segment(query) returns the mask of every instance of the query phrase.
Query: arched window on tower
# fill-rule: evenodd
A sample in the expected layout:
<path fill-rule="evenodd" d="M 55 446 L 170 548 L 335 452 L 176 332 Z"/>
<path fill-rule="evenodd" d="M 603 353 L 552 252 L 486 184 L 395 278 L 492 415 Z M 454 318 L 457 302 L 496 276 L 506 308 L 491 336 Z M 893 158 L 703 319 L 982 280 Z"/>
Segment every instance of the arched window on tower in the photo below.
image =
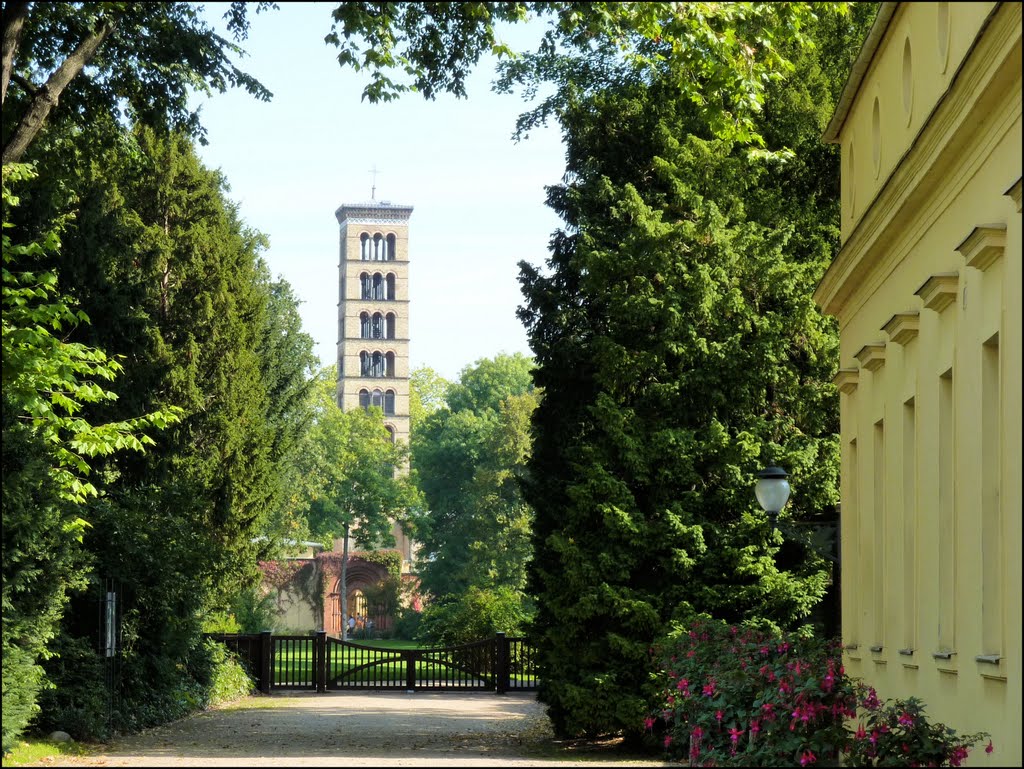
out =
<path fill-rule="evenodd" d="M 395 313 L 388 313 L 386 316 L 386 339 L 396 339 L 396 317 Z"/>
<path fill-rule="evenodd" d="M 396 260 L 396 237 L 393 233 L 387 235 L 386 241 L 387 245 L 387 260 L 392 261 Z"/>
<path fill-rule="evenodd" d="M 371 376 L 371 368 L 372 360 L 369 352 L 365 351 L 360 351 L 360 376 L 366 377 Z"/>
<path fill-rule="evenodd" d="M 372 291 L 373 282 L 370 274 L 365 272 L 360 274 L 361 294 L 361 299 L 368 300 L 373 298 Z"/>
<path fill-rule="evenodd" d="M 371 247 L 370 238 L 367 233 L 362 233 L 360 236 L 360 256 L 361 260 L 366 261 L 370 260 L 371 256 Z"/>
<path fill-rule="evenodd" d="M 378 312 L 372 316 L 372 338 L 377 339 L 384 339 L 384 318 L 382 314 Z"/>
<path fill-rule="evenodd" d="M 371 318 L 369 312 L 362 312 L 360 315 L 360 337 L 365 339 L 371 338 L 372 329 L 371 322 Z"/>
<path fill-rule="evenodd" d="M 370 406 L 371 398 L 369 391 L 365 389 L 361 389 L 359 392 L 359 406 L 364 409 L 366 409 Z"/>
<path fill-rule="evenodd" d="M 393 352 L 389 352 L 384 356 L 385 362 L 385 372 L 382 376 L 395 377 L 395 355 Z"/>
<path fill-rule="evenodd" d="M 371 359 L 371 372 L 370 376 L 375 377 L 382 377 L 386 376 L 386 357 L 379 352 L 373 352 Z"/>
<path fill-rule="evenodd" d="M 385 427 L 388 432 L 391 444 L 394 444 L 396 440 L 396 432 L 395 428 L 391 425 L 385 425 Z"/>
<path fill-rule="evenodd" d="M 386 278 L 386 299 L 392 301 L 396 299 L 396 279 L 394 274 L 388 274 Z"/>
<path fill-rule="evenodd" d="M 384 404 L 384 396 L 383 392 L 379 389 L 374 389 L 371 394 L 371 405 L 376 407 L 383 408 Z"/>
<path fill-rule="evenodd" d="M 385 259 L 384 248 L 385 250 L 385 242 L 383 237 L 379 232 L 373 236 L 373 259 L 376 261 L 381 261 Z"/>
<path fill-rule="evenodd" d="M 383 276 L 378 273 L 374 273 L 372 280 L 373 281 L 372 288 L 372 294 L 371 298 L 375 300 L 385 300 L 385 282 Z"/>
<path fill-rule="evenodd" d="M 396 395 L 395 391 L 389 389 L 384 392 L 383 410 L 385 415 L 393 416 L 395 413 L 395 401 Z"/>

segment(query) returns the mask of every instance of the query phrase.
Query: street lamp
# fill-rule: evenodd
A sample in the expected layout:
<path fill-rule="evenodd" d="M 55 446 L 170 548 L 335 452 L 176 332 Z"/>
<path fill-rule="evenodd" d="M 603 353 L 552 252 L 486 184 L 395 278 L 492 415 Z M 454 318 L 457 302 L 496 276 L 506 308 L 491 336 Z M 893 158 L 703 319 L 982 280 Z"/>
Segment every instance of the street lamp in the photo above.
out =
<path fill-rule="evenodd" d="M 773 529 L 777 529 L 777 518 L 779 513 L 788 501 L 790 494 L 790 486 L 787 480 L 788 475 L 781 467 L 773 466 L 760 471 L 757 475 L 758 480 L 755 486 L 755 494 L 762 509 L 767 513 L 772 524 Z"/>

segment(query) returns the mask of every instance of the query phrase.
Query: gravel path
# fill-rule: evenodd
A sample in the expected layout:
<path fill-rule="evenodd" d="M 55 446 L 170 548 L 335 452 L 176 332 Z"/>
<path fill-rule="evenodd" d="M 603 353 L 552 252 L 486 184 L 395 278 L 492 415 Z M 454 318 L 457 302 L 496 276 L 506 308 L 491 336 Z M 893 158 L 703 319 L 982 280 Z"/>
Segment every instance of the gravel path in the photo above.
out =
<path fill-rule="evenodd" d="M 453 693 L 371 693 L 343 692 L 319 695 L 305 694 L 248 697 L 231 705 L 113 741 L 94 755 L 60 759 L 61 766 L 305 766 L 577 766 L 584 765 L 654 767 L 670 764 L 626 755 L 613 747 L 581 746 L 554 741 L 543 706 L 531 694 Z M 51 759 L 37 765 L 59 765 Z"/>

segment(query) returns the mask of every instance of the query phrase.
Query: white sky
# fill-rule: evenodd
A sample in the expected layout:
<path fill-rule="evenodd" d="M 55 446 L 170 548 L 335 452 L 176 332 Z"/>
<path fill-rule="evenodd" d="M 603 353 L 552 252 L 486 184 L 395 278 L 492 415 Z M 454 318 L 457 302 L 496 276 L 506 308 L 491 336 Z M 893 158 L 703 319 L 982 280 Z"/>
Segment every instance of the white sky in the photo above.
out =
<path fill-rule="evenodd" d="M 325 365 L 334 362 L 337 328 L 338 205 L 370 200 L 373 166 L 378 167 L 376 199 L 415 206 L 410 223 L 410 367 L 429 366 L 454 381 L 463 367 L 502 352 L 531 354 L 515 309 L 523 302 L 517 279 L 519 259 L 540 265 L 546 257 L 548 240 L 560 221 L 544 204 L 544 185 L 559 183 L 564 169 L 564 153 L 557 127 L 536 131 L 518 145 L 510 139 L 517 115 L 526 108 L 520 96 L 492 94 L 493 63 L 486 59 L 467 83 L 468 100 L 444 95 L 430 103 L 412 92 L 391 103 L 372 105 L 359 99 L 368 75 L 339 67 L 335 48 L 324 43 L 334 3 L 282 3 L 280 9 L 253 16 L 249 38 L 242 44 L 249 56 L 236 64 L 262 82 L 275 96 L 269 103 L 259 102 L 239 88 L 203 101 L 201 117 L 210 145 L 198 149 L 206 165 L 223 170 L 246 224 L 270 236 L 270 249 L 264 255 L 273 274 L 287 279 L 300 299 L 304 330 L 316 341 L 315 352 Z M 518 50 L 529 28 L 509 31 L 505 40 Z M 207 9 L 210 19 L 221 12 L 215 3 Z"/>

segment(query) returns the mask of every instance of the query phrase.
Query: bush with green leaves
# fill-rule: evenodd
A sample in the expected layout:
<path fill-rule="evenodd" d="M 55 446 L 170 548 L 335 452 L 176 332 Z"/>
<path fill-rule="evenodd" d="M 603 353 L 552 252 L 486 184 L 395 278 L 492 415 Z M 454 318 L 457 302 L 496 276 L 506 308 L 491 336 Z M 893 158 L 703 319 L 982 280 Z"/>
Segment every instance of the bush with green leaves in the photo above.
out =
<path fill-rule="evenodd" d="M 435 646 L 453 646 L 491 638 L 499 631 L 513 636 L 522 633 L 530 620 L 523 593 L 504 587 L 489 589 L 471 587 L 464 595 L 451 597 L 430 605 L 423 611 L 416 640 Z"/>
<path fill-rule="evenodd" d="M 254 682 L 236 656 L 223 643 L 204 637 L 190 659 L 190 669 L 205 693 L 203 707 L 212 707 L 235 700 L 252 693 L 255 687 Z"/>
<path fill-rule="evenodd" d="M 958 736 L 954 729 L 941 723 L 930 723 L 924 715 L 925 704 L 917 698 L 878 700 L 875 690 L 862 684 L 859 689 L 863 720 L 858 721 L 856 732 L 847 741 L 843 754 L 844 765 L 865 767 L 882 766 L 960 766 L 967 757 L 974 746 L 989 737 L 987 731 Z M 992 753 L 994 749 L 990 739 L 985 749 L 987 753 Z"/>
<path fill-rule="evenodd" d="M 651 648 L 653 708 L 643 723 L 649 739 L 659 741 L 669 758 L 700 766 L 789 766 L 834 765 L 840 760 L 848 766 L 960 766 L 972 747 L 989 736 L 985 732 L 960 736 L 952 728 L 925 720 L 923 704 L 915 698 L 879 701 L 874 689 L 845 674 L 839 641 L 825 641 L 806 634 L 767 631 L 711 619 L 705 616 L 675 630 Z"/>

